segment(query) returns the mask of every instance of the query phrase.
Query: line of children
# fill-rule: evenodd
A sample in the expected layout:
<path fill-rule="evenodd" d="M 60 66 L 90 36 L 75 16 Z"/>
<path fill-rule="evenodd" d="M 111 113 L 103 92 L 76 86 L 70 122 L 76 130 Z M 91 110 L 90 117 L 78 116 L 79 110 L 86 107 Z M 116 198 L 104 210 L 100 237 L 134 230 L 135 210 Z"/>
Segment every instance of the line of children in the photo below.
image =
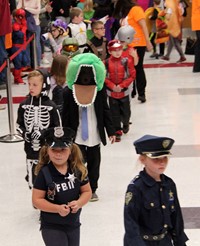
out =
<path fill-rule="evenodd" d="M 42 145 L 42 141 L 41 136 L 44 130 L 51 127 L 59 126 L 59 119 L 56 104 L 49 99 L 48 94 L 50 87 L 50 82 L 47 70 L 39 69 L 40 70 L 35 70 L 29 73 L 28 77 L 29 93 L 28 97 L 19 105 L 17 119 L 17 131 L 24 139 L 24 150 L 26 154 L 26 158 L 27 174 L 25 178 L 28 183 L 30 189 L 32 188 L 34 183 L 35 177 L 34 171 L 36 166 L 38 162 L 39 154 L 40 149 Z"/>
<path fill-rule="evenodd" d="M 107 73 L 106 77 L 105 82 L 107 89 L 107 93 L 109 100 L 109 104 L 114 125 L 116 138 L 116 143 L 121 141 L 122 132 L 126 134 L 129 130 L 129 124 L 131 113 L 130 101 L 129 94 L 129 85 L 132 84 L 135 79 L 136 74 L 132 57 L 122 57 L 123 50 L 123 46 L 119 40 L 111 40 L 108 44 L 108 50 L 110 57 L 105 61 Z"/>

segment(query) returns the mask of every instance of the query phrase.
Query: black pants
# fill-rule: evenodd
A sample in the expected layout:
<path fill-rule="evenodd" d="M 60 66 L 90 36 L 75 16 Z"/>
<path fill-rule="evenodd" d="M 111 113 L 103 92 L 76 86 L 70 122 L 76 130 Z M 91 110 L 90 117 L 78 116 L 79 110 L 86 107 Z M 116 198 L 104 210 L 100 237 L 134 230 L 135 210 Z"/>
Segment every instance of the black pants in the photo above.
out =
<path fill-rule="evenodd" d="M 80 227 L 77 228 L 72 230 L 70 230 L 65 232 L 60 230 L 46 229 L 42 229 L 42 234 L 43 240 L 46 246 L 79 246 L 80 242 Z"/>
<path fill-rule="evenodd" d="M 113 123 L 115 130 L 117 131 L 122 129 L 121 126 L 121 121 L 124 126 L 128 126 L 129 125 L 130 115 L 131 115 L 130 104 L 129 96 L 127 96 L 125 97 L 120 99 L 116 99 L 111 97 L 109 97 L 109 104 L 111 112 Z"/>
<path fill-rule="evenodd" d="M 195 51 L 194 50 L 195 54 L 193 69 L 193 72 L 200 72 L 200 30 L 198 30 L 197 32 L 196 30 L 197 42 L 196 40 Z"/>
<path fill-rule="evenodd" d="M 94 193 L 98 187 L 98 181 L 100 174 L 100 167 L 101 157 L 100 148 L 100 144 L 90 147 L 83 145 L 79 145 L 80 148 L 82 152 L 84 159 L 85 162 L 87 162 L 88 175 L 92 191 Z"/>
<path fill-rule="evenodd" d="M 145 45 L 140 47 L 135 47 L 136 50 L 139 58 L 139 62 L 138 63 L 135 67 L 136 71 L 136 79 L 134 84 L 133 82 L 133 91 L 137 92 L 135 91 L 137 90 L 139 96 L 143 96 L 145 95 L 145 91 L 146 85 L 147 83 L 145 74 L 143 65 L 144 57 L 146 49 Z M 137 93 L 132 93 L 135 94 Z"/>
<path fill-rule="evenodd" d="M 156 37 L 156 33 L 153 33 L 151 36 L 151 40 L 150 40 L 153 47 L 153 52 L 156 53 L 157 53 L 157 46 L 155 42 Z M 159 51 L 160 55 L 164 55 L 165 43 L 160 43 L 159 46 Z"/>

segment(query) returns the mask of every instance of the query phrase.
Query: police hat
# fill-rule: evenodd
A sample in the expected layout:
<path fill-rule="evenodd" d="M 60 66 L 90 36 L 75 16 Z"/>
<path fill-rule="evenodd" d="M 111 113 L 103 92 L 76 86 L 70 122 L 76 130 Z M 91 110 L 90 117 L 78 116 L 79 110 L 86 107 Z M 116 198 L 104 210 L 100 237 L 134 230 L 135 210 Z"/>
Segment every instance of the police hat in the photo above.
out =
<path fill-rule="evenodd" d="M 135 147 L 137 155 L 138 154 L 144 154 L 151 158 L 157 158 L 171 155 L 170 151 L 173 144 L 174 144 L 174 140 L 170 138 L 166 137 L 161 137 L 150 135 L 144 135 L 144 136 L 140 138 L 133 143 Z"/>
<path fill-rule="evenodd" d="M 55 128 L 50 128 L 45 131 L 43 135 L 43 138 L 46 144 L 52 148 L 65 148 L 70 146 L 73 142 L 75 136 L 75 132 L 72 129 L 64 127 L 53 127 Z"/>

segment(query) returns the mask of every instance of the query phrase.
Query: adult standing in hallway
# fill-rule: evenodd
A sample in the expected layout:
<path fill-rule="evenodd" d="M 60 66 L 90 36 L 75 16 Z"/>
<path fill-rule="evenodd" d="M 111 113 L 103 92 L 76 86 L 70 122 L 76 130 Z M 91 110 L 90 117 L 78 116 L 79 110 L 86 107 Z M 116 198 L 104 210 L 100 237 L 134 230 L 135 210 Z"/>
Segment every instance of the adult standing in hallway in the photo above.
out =
<path fill-rule="evenodd" d="M 194 59 L 193 72 L 200 72 L 200 0 L 192 0 L 192 11 L 191 20 L 192 30 L 197 32 L 196 33 L 197 39 L 195 49 Z"/>
<path fill-rule="evenodd" d="M 114 13 L 114 17 L 120 19 L 121 25 L 125 25 L 128 24 L 133 27 L 136 32 L 134 36 L 133 42 L 129 44 L 130 47 L 134 47 L 137 51 L 137 52 L 139 59 L 137 66 L 135 66 L 136 72 L 136 86 L 138 94 L 138 100 L 144 103 L 146 100 L 145 90 L 146 86 L 147 83 L 143 65 L 143 62 L 146 49 L 149 51 L 152 49 L 152 45 L 149 39 L 149 36 L 145 20 L 145 16 L 144 11 L 139 5 L 138 7 L 136 0 L 118 0 L 115 7 Z M 134 97 L 136 93 L 134 89 L 133 88 L 132 97 Z"/>

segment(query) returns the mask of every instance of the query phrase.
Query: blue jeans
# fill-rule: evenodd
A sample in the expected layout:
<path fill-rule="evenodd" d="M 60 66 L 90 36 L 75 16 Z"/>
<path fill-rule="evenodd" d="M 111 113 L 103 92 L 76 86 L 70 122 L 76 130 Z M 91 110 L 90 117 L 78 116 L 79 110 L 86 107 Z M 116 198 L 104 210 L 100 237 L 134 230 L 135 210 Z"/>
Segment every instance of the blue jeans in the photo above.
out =
<path fill-rule="evenodd" d="M 7 57 L 7 52 L 5 48 L 5 36 L 0 36 L 0 67 L 3 64 Z M 6 83 L 7 79 L 6 68 L 4 68 L 0 74 L 0 85 Z"/>

